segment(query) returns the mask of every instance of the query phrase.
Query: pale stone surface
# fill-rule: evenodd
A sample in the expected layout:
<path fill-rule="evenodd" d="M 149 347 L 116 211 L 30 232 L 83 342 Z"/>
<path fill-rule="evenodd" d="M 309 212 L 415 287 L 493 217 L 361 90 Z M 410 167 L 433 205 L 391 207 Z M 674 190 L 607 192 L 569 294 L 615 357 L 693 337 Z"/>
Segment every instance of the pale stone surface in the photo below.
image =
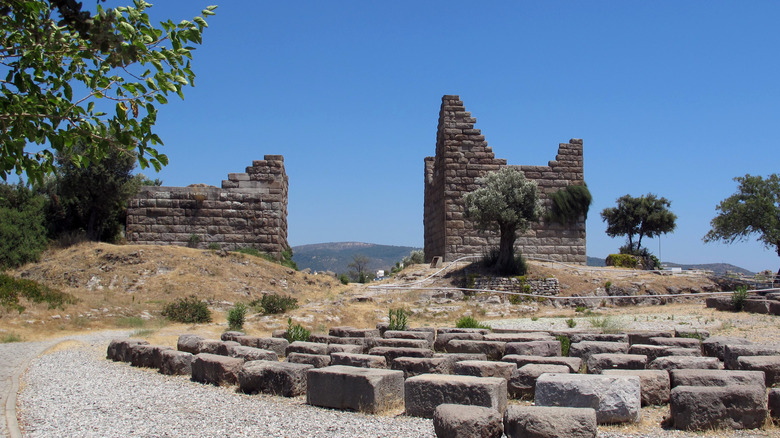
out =
<path fill-rule="evenodd" d="M 285 358 L 286 362 L 301 364 L 308 364 L 313 366 L 316 368 L 322 368 L 331 365 L 331 355 L 321 355 L 301 353 L 292 353 Z"/>
<path fill-rule="evenodd" d="M 670 403 L 671 416 L 675 428 L 685 430 L 738 429 L 751 429 L 761 427 L 764 423 L 767 413 L 767 397 L 763 386 L 751 385 L 730 385 L 728 386 L 678 386 L 672 389 Z"/>
<path fill-rule="evenodd" d="M 149 342 L 145 340 L 128 338 L 129 339 L 115 339 L 110 342 L 107 351 L 107 359 L 123 362 L 130 362 L 130 356 L 128 352 L 128 347 L 132 345 L 149 345 Z"/>
<path fill-rule="evenodd" d="M 597 424 L 596 411 L 592 408 L 551 407 L 541 406 L 524 406 L 512 405 L 507 408 L 504 417 L 504 432 L 508 438 L 595 438 L 597 434 Z"/>
<path fill-rule="evenodd" d="M 583 341 L 570 344 L 569 357 L 578 357 L 587 363 L 588 358 L 593 354 L 606 353 L 615 353 L 628 354 L 629 344 L 626 342 L 587 341 Z"/>
<path fill-rule="evenodd" d="M 765 382 L 767 387 L 774 386 L 780 383 L 780 356 L 739 356 L 737 360 L 739 370 L 750 370 L 763 372 L 765 376 Z"/>
<path fill-rule="evenodd" d="M 712 336 L 702 342 L 702 348 L 705 356 L 716 357 L 723 362 L 725 359 L 725 346 L 729 344 L 736 345 L 748 345 L 753 344 L 748 339 L 742 338 L 719 336 Z"/>
<path fill-rule="evenodd" d="M 162 361 L 161 352 L 165 350 L 173 350 L 172 347 L 140 344 L 130 344 L 127 349 L 127 353 L 131 365 L 137 367 L 142 367 L 159 369 Z"/>
<path fill-rule="evenodd" d="M 197 353 L 205 353 L 228 356 L 228 350 L 228 345 L 224 341 L 211 339 L 201 339 L 197 344 Z"/>
<path fill-rule="evenodd" d="M 505 362 L 511 362 L 516 364 L 518 368 L 519 368 L 527 364 L 543 364 L 566 365 L 572 373 L 578 373 L 582 364 L 582 359 L 575 357 L 555 357 L 535 356 L 513 355 L 506 355 L 501 360 Z"/>
<path fill-rule="evenodd" d="M 571 333 L 569 337 L 571 344 L 587 341 L 592 342 L 608 342 L 629 343 L 628 334 L 616 333 L 612 334 L 602 333 Z"/>
<path fill-rule="evenodd" d="M 178 337 L 177 344 L 177 349 L 180 351 L 188 352 L 192 354 L 198 354 L 199 352 L 198 347 L 199 341 L 206 339 L 201 336 L 192 334 L 183 334 Z"/>
<path fill-rule="evenodd" d="M 332 365 L 338 365 L 368 368 L 378 368 L 380 369 L 387 368 L 387 362 L 385 356 L 363 354 L 341 353 L 331 353 L 331 361 Z"/>
<path fill-rule="evenodd" d="M 224 384 L 236 384 L 238 374 L 244 363 L 243 359 L 205 353 L 200 353 L 195 355 L 191 364 L 192 380 L 197 382 L 206 383 L 210 383 L 218 386 Z"/>
<path fill-rule="evenodd" d="M 362 354 L 364 350 L 363 345 L 341 344 L 328 344 L 327 353 L 329 355 L 333 353 L 340 352 L 350 353 L 357 354 Z"/>
<path fill-rule="evenodd" d="M 701 341 L 695 338 L 657 337 L 653 337 L 655 338 L 650 338 L 648 343 L 651 345 L 659 345 L 673 347 L 690 348 L 701 349 Z"/>
<path fill-rule="evenodd" d="M 499 341 L 494 341 L 464 340 L 454 339 L 447 342 L 446 351 L 449 353 L 478 353 L 485 354 L 488 360 L 500 360 L 504 355 L 506 343 Z"/>
<path fill-rule="evenodd" d="M 505 349 L 505 355 L 522 355 L 545 356 L 561 356 L 561 342 L 557 340 L 541 340 L 539 341 L 513 342 L 507 342 Z"/>
<path fill-rule="evenodd" d="M 535 403 L 539 406 L 590 407 L 596 410 L 598 424 L 610 423 L 633 422 L 639 421 L 641 412 L 641 389 L 639 377 L 631 376 L 566 374 L 550 373 L 541 375 L 537 380 L 535 395 Z"/>
<path fill-rule="evenodd" d="M 394 359 L 391 364 L 391 369 L 403 371 L 405 379 L 423 374 L 452 374 L 454 362 L 448 358 L 444 357 L 424 358 L 416 358 L 400 357 Z"/>
<path fill-rule="evenodd" d="M 669 402 L 670 392 L 670 377 L 669 372 L 662 370 L 604 370 L 603 375 L 632 376 L 637 376 L 640 380 L 641 400 L 642 406 L 667 404 Z"/>
<path fill-rule="evenodd" d="M 646 330 L 642 331 L 630 331 L 625 334 L 628 336 L 628 341 L 630 345 L 639 344 L 649 344 L 649 339 L 656 337 L 671 337 L 675 334 L 669 331 L 653 330 Z"/>
<path fill-rule="evenodd" d="M 681 369 L 722 369 L 722 365 L 717 358 L 709 357 L 672 356 L 667 356 L 665 357 L 659 357 L 648 364 L 648 369 L 660 369 L 670 371 L 668 370 Z"/>
<path fill-rule="evenodd" d="M 671 387 L 682 386 L 719 386 L 742 385 L 753 385 L 764 386 L 764 373 L 759 371 L 720 370 L 710 369 L 675 369 L 669 371 Z"/>
<path fill-rule="evenodd" d="M 500 438 L 503 434 L 503 417 L 499 412 L 493 409 L 480 406 L 453 404 L 442 404 L 436 407 L 433 418 L 434 429 L 437 437 L 458 438 Z"/>
<path fill-rule="evenodd" d="M 724 364 L 726 369 L 739 369 L 738 360 L 738 356 L 775 356 L 780 355 L 780 346 L 776 345 L 754 344 L 748 345 L 726 344 L 724 348 Z"/>
<path fill-rule="evenodd" d="M 292 397 L 303 395 L 307 389 L 307 371 L 314 368 L 312 365 L 286 362 L 275 362 L 259 360 L 247 362 L 240 369 L 237 376 L 239 391 L 250 394 L 262 393 Z"/>
<path fill-rule="evenodd" d="M 400 406 L 404 400 L 404 380 L 402 371 L 362 368 L 343 366 L 330 366 L 323 368 L 309 370 L 308 375 L 307 404 L 324 407 L 339 409 L 348 409 L 370 413 L 377 413 Z"/>
<path fill-rule="evenodd" d="M 267 350 L 272 351 L 280 357 L 284 356 L 289 343 L 286 339 L 269 337 L 265 338 L 250 336 L 239 336 L 235 338 L 238 343 L 242 345 Z"/>
<path fill-rule="evenodd" d="M 223 332 L 220 338 L 223 341 L 235 341 L 235 338 L 239 336 L 245 336 L 246 334 L 242 332 L 236 331 L 226 331 L 227 332 Z"/>
<path fill-rule="evenodd" d="M 311 354 L 326 355 L 328 346 L 327 344 L 310 342 L 302 341 L 295 341 L 287 346 L 285 350 L 285 356 L 291 353 L 302 353 Z"/>
<path fill-rule="evenodd" d="M 161 374 L 172 375 L 191 375 L 191 363 L 194 357 L 191 353 L 170 349 L 166 349 L 161 351 L 160 352 L 160 364 L 159 371 Z"/>
<path fill-rule="evenodd" d="M 643 355 L 629 354 L 600 353 L 591 355 L 587 362 L 587 372 L 593 374 L 601 374 L 604 370 L 615 369 L 625 369 L 634 370 L 645 369 L 647 362 L 647 356 Z"/>
<path fill-rule="evenodd" d="M 405 400 L 406 414 L 412 416 L 431 418 L 437 405 L 448 403 L 474 405 L 488 407 L 503 413 L 507 405 L 507 379 L 490 377 L 480 377 L 453 375 L 424 374 L 405 380 Z"/>
<path fill-rule="evenodd" d="M 373 346 L 390 347 L 413 348 L 431 349 L 431 343 L 424 339 L 393 338 L 384 339 L 378 338 L 373 340 Z"/>
<path fill-rule="evenodd" d="M 543 364 L 537 364 L 529 363 L 518 369 L 516 374 L 508 381 L 508 394 L 510 398 L 519 399 L 527 398 L 528 399 L 533 399 L 537 378 L 544 373 L 569 373 L 570 369 L 567 365 Z"/>
<path fill-rule="evenodd" d="M 467 375 L 479 377 L 498 377 L 510 380 L 517 372 L 517 368 L 516 364 L 507 362 L 485 361 L 470 361 L 464 361 L 456 362 L 453 367 L 453 374 L 462 375 Z"/>
<path fill-rule="evenodd" d="M 433 357 L 433 350 L 428 349 L 414 348 L 386 347 L 374 347 L 369 350 L 369 354 L 385 357 L 387 363 L 392 363 L 392 360 L 399 357 L 415 357 L 428 358 Z"/>
<path fill-rule="evenodd" d="M 244 359 L 246 361 L 264 360 L 271 361 L 278 361 L 278 357 L 276 353 L 272 351 L 240 345 L 236 346 L 228 346 L 228 356 Z"/>
<path fill-rule="evenodd" d="M 436 338 L 434 344 L 434 349 L 437 351 L 447 351 L 447 345 L 450 341 L 455 339 L 466 340 L 483 340 L 484 335 L 480 333 L 439 333 Z"/>

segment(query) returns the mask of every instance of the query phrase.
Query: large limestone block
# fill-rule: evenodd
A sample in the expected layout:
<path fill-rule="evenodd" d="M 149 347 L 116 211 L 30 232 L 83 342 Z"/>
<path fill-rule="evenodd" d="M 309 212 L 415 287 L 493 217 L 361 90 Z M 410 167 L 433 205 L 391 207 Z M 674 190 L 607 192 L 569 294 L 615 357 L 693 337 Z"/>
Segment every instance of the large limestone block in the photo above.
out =
<path fill-rule="evenodd" d="M 378 338 L 373 341 L 374 346 L 389 347 L 414 348 L 431 349 L 431 344 L 427 340 L 423 339 L 388 338 L 386 339 Z"/>
<path fill-rule="evenodd" d="M 507 380 L 502 378 L 431 374 L 424 374 L 407 379 L 404 385 L 406 414 L 410 416 L 432 418 L 436 406 L 447 403 L 482 406 L 494 409 L 503 414 L 507 405 Z"/>
<path fill-rule="evenodd" d="M 435 331 L 425 331 L 395 330 L 388 330 L 383 333 L 383 337 L 387 339 L 406 339 L 423 340 L 427 342 L 427 348 L 433 348 L 435 337 Z"/>
<path fill-rule="evenodd" d="M 627 334 L 618 334 L 596 333 L 573 333 L 569 335 L 570 343 L 577 343 L 586 341 L 591 342 L 609 342 L 628 343 L 629 339 Z"/>
<path fill-rule="evenodd" d="M 240 345 L 236 346 L 229 345 L 228 348 L 228 356 L 244 359 L 246 361 L 264 360 L 269 361 L 278 361 L 278 357 L 276 353 L 272 351 Z"/>
<path fill-rule="evenodd" d="M 458 339 L 453 339 L 448 342 L 446 347 L 447 353 L 480 353 L 485 354 L 488 360 L 499 360 L 504 356 L 506 343 L 499 341 L 460 340 Z"/>
<path fill-rule="evenodd" d="M 506 344 L 505 353 L 507 355 L 523 355 L 546 356 L 561 356 L 561 342 L 558 340 L 540 340 L 542 341 L 509 342 Z"/>
<path fill-rule="evenodd" d="M 672 389 L 671 393 L 670 406 L 671 417 L 675 428 L 685 430 L 738 429 L 751 429 L 760 427 L 764 424 L 767 414 L 767 396 L 763 386 L 751 385 L 731 385 L 727 386 L 678 386 Z"/>
<path fill-rule="evenodd" d="M 343 366 L 330 366 L 323 368 L 309 370 L 308 375 L 307 403 L 311 405 L 339 409 L 348 409 L 370 413 L 376 413 L 401 406 L 404 399 L 404 380 L 402 371 L 362 368 Z"/>
<path fill-rule="evenodd" d="M 780 381 L 780 356 L 739 356 L 737 360 L 739 370 L 745 370 L 760 371 L 764 373 L 766 386 L 769 387 L 777 385 Z"/>
<path fill-rule="evenodd" d="M 526 406 L 512 405 L 507 408 L 504 417 L 504 432 L 508 438 L 557 438 L 561 437 L 574 438 L 595 438 L 597 434 L 597 422 L 596 411 L 592 408 L 549 407 L 545 406 Z"/>
<path fill-rule="evenodd" d="M 639 344 L 649 344 L 649 339 L 656 337 L 666 337 L 670 338 L 675 335 L 670 331 L 666 331 L 646 330 L 644 331 L 630 331 L 625 334 L 628 336 L 628 341 L 630 345 Z"/>
<path fill-rule="evenodd" d="M 591 355 L 587 362 L 587 372 L 593 374 L 601 374 L 604 370 L 615 369 L 625 369 L 634 370 L 645 369 L 647 362 L 647 355 L 625 354 L 601 353 Z"/>
<path fill-rule="evenodd" d="M 634 344 L 629 347 L 629 354 L 646 355 L 648 363 L 654 360 L 659 357 L 670 356 L 669 351 L 672 347 L 656 345 L 640 344 Z"/>
<path fill-rule="evenodd" d="M 641 401 L 642 406 L 657 405 L 665 404 L 669 402 L 670 392 L 670 376 L 668 372 L 664 370 L 604 370 L 603 375 L 632 376 L 636 376 L 640 378 Z"/>
<path fill-rule="evenodd" d="M 357 354 L 361 354 L 365 351 L 362 345 L 345 344 L 328 344 L 327 354 L 329 355 L 333 353 L 340 352 L 350 353 Z"/>
<path fill-rule="evenodd" d="M 475 334 L 486 335 L 492 332 L 488 329 L 469 328 L 465 328 L 441 327 L 436 330 L 438 336 L 443 334 L 456 333 L 462 333 Z"/>
<path fill-rule="evenodd" d="M 578 357 L 587 363 L 588 358 L 593 354 L 608 353 L 628 354 L 629 344 L 626 342 L 616 342 L 594 341 L 582 341 L 570 344 L 569 357 Z"/>
<path fill-rule="evenodd" d="M 328 354 L 327 351 L 328 345 L 323 343 L 319 343 L 302 341 L 295 341 L 287 346 L 285 350 L 285 356 L 286 356 L 292 353 L 300 353 L 311 354 L 324 355 Z"/>
<path fill-rule="evenodd" d="M 265 338 L 250 336 L 235 336 L 235 341 L 242 345 L 266 350 L 273 351 L 280 357 L 284 356 L 289 343 L 286 339 L 269 337 Z"/>
<path fill-rule="evenodd" d="M 333 353 L 331 356 L 331 365 L 338 365 L 368 368 L 376 368 L 383 369 L 387 368 L 387 362 L 384 356 L 362 354 L 342 353 Z"/>
<path fill-rule="evenodd" d="M 301 353 L 290 353 L 286 358 L 286 362 L 302 364 L 308 364 L 313 366 L 316 368 L 322 368 L 331 365 L 331 355 L 320 355 Z"/>
<path fill-rule="evenodd" d="M 677 369 L 669 371 L 671 387 L 684 386 L 719 386 L 742 385 L 764 385 L 764 374 L 760 371 L 717 370 L 715 369 Z"/>
<path fill-rule="evenodd" d="M 780 388 L 771 388 L 768 393 L 768 407 L 771 417 L 774 419 L 780 418 Z"/>
<path fill-rule="evenodd" d="M 509 380 L 517 373 L 517 368 L 516 364 L 508 362 L 484 361 L 461 361 L 455 363 L 453 367 L 453 373 L 459 375 L 467 375 L 479 377 L 497 377 Z"/>
<path fill-rule="evenodd" d="M 201 336 L 192 334 L 183 334 L 178 337 L 177 344 L 177 350 L 191 353 L 192 354 L 199 354 L 198 346 L 199 342 L 205 339 Z"/>
<path fill-rule="evenodd" d="M 528 332 L 524 333 L 491 333 L 484 335 L 483 340 L 492 341 L 498 341 L 510 343 L 511 342 L 527 342 L 556 340 L 556 338 L 547 332 Z"/>
<path fill-rule="evenodd" d="M 433 418 L 434 429 L 437 437 L 448 438 L 501 438 L 504 430 L 502 415 L 496 410 L 480 406 L 453 404 L 443 404 L 436 407 Z"/>
<path fill-rule="evenodd" d="M 405 379 L 423 374 L 452 374 L 454 362 L 448 358 L 444 357 L 424 358 L 416 358 L 400 357 L 393 360 L 391 364 L 391 369 L 403 371 Z"/>
<path fill-rule="evenodd" d="M 575 373 L 579 372 L 582 364 L 582 359 L 575 357 L 553 357 L 537 356 L 515 355 L 506 355 L 501 360 L 505 362 L 511 362 L 516 364 L 518 368 L 528 364 L 542 364 L 565 365 L 570 368 L 570 372 Z"/>
<path fill-rule="evenodd" d="M 131 345 L 149 345 L 148 341 L 140 339 L 133 339 L 130 338 L 126 339 L 115 339 L 110 342 L 107 351 L 107 359 L 115 361 L 128 362 L 130 361 L 130 357 L 128 353 L 128 347 Z"/>
<path fill-rule="evenodd" d="M 484 335 L 480 333 L 441 333 L 437 335 L 434 344 L 434 350 L 443 352 L 447 350 L 447 345 L 449 341 L 457 339 L 460 340 L 483 340 Z"/>
<path fill-rule="evenodd" d="M 228 350 L 228 345 L 225 341 L 210 339 L 201 339 L 197 344 L 197 353 L 205 353 L 228 356 L 229 351 Z"/>
<path fill-rule="evenodd" d="M 738 345 L 749 345 L 753 343 L 745 338 L 728 337 L 722 336 L 712 336 L 702 342 L 702 348 L 705 356 L 716 357 L 723 362 L 725 359 L 725 346 L 729 344 Z"/>
<path fill-rule="evenodd" d="M 313 365 L 285 362 L 275 362 L 259 360 L 245 363 L 238 373 L 238 390 L 248 394 L 262 393 L 292 397 L 303 395 L 307 389 L 307 371 L 314 368 Z"/>
<path fill-rule="evenodd" d="M 743 356 L 773 356 L 780 355 L 780 346 L 776 345 L 755 344 L 747 345 L 727 344 L 724 348 L 724 362 L 725 368 L 734 370 L 739 369 L 738 357 Z"/>
<path fill-rule="evenodd" d="M 509 379 L 508 384 L 508 394 L 510 398 L 519 399 L 533 399 L 537 378 L 544 373 L 570 373 L 569 367 L 565 365 L 543 364 L 535 364 L 531 363 L 525 365 L 518 369 L 516 374 Z"/>
<path fill-rule="evenodd" d="M 690 348 L 701 349 L 701 340 L 694 338 L 657 337 L 649 339 L 649 345 L 658 345 L 672 347 Z"/>
<path fill-rule="evenodd" d="M 195 355 L 187 352 L 170 349 L 166 349 L 161 351 L 160 352 L 160 364 L 159 371 L 161 374 L 172 375 L 191 375 L 191 363 Z"/>
<path fill-rule="evenodd" d="M 242 332 L 236 331 L 226 331 L 225 333 L 224 331 L 220 337 L 220 340 L 225 341 L 236 341 L 235 338 L 239 336 L 245 336 L 246 334 Z"/>
<path fill-rule="evenodd" d="M 434 358 L 445 358 L 453 363 L 466 360 L 487 360 L 487 356 L 482 353 L 434 353 Z"/>
<path fill-rule="evenodd" d="M 236 384 L 238 374 L 244 363 L 243 359 L 207 353 L 200 353 L 195 355 L 191 364 L 192 380 L 197 382 L 206 383 L 210 383 L 218 386 L 222 384 Z"/>
<path fill-rule="evenodd" d="M 552 373 L 541 375 L 537 380 L 535 395 L 535 403 L 539 406 L 588 407 L 596 410 L 597 422 L 601 424 L 610 423 L 635 422 L 639 421 L 641 412 L 641 387 L 639 377 L 629 376 L 566 374 L 559 374 Z"/>
<path fill-rule="evenodd" d="M 387 363 L 392 363 L 392 360 L 399 357 L 408 357 L 429 358 L 433 356 L 433 350 L 425 348 L 412 348 L 390 347 L 374 347 L 369 350 L 370 355 L 384 356 Z"/>
<path fill-rule="evenodd" d="M 170 347 L 166 346 L 162 346 L 139 344 L 130 344 L 127 349 L 127 353 L 129 357 L 130 364 L 135 367 L 142 367 L 159 369 L 162 361 L 161 352 L 165 350 L 174 350 Z"/>
<path fill-rule="evenodd" d="M 717 358 L 709 357 L 674 356 L 666 356 L 664 357 L 659 357 L 648 364 L 648 369 L 674 370 L 675 369 L 722 369 L 722 365 Z"/>

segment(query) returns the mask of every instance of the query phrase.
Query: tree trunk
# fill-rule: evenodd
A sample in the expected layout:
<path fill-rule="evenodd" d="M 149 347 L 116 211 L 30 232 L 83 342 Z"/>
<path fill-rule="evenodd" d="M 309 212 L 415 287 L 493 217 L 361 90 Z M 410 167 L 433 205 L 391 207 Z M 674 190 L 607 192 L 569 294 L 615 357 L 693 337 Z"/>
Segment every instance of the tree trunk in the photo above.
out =
<path fill-rule="evenodd" d="M 496 264 L 499 273 L 506 274 L 513 274 L 515 270 L 514 253 L 514 245 L 516 238 L 516 226 L 511 225 L 500 224 L 500 240 L 499 255 Z"/>

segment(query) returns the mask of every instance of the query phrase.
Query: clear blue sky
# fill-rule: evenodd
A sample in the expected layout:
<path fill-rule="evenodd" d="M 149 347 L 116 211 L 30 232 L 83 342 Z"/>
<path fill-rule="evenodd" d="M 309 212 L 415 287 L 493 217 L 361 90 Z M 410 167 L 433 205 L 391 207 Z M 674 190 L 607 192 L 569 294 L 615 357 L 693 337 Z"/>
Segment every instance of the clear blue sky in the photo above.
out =
<path fill-rule="evenodd" d="M 624 242 L 606 237 L 599 212 L 625 193 L 637 196 L 651 192 L 669 199 L 678 219 L 676 232 L 661 238 L 660 259 L 682 263 L 727 262 L 753 270 L 778 269 L 780 258 L 756 242 L 727 245 L 702 243 L 718 202 L 735 192 L 734 176 L 780 173 L 780 150 L 777 145 L 780 116 L 780 34 L 777 30 L 779 1 L 619 1 L 507 1 L 485 2 L 447 1 L 230 1 L 220 3 L 195 55 L 196 87 L 185 90 L 186 99 L 161 107 L 157 125 L 171 163 L 157 175 L 166 185 L 219 184 L 229 172 L 239 172 L 265 154 L 283 154 L 289 178 L 289 242 L 293 245 L 337 241 L 359 241 L 395 245 L 423 246 L 423 158 L 434 154 L 438 111 L 443 94 L 459 94 L 497 156 L 513 164 L 545 164 L 554 158 L 558 144 L 572 138 L 584 138 L 585 177 L 594 198 L 587 226 L 588 256 L 605 257 Z M 158 1 L 149 13 L 155 18 L 191 19 L 210 1 Z M 657 255 L 660 246 L 656 238 L 646 244 Z M 109 0 L 108 8 L 122 3 Z"/>

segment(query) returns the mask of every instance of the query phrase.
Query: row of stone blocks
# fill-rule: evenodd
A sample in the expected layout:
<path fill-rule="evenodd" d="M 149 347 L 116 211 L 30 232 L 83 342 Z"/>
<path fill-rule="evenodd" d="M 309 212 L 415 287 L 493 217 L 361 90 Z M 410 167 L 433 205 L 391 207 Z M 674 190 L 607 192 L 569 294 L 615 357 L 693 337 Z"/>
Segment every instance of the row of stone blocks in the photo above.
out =
<path fill-rule="evenodd" d="M 289 395 L 305 394 L 312 405 L 377 412 L 403 402 L 409 415 L 432 416 L 436 406 L 443 403 L 480 404 L 504 412 L 507 395 L 535 395 L 537 405 L 595 406 L 599 423 L 638 420 L 640 402 L 647 404 L 664 403 L 669 400 L 669 374 L 665 370 L 685 367 L 722 368 L 717 358 L 692 356 L 657 358 L 666 360 L 656 370 L 611 370 L 616 367 L 643 367 L 646 362 L 623 352 L 628 348 L 640 346 L 676 349 L 699 345 L 696 339 L 672 338 L 670 333 L 640 333 L 617 335 L 582 333 L 568 334 L 573 341 L 571 354 L 585 358 L 591 372 L 599 367 L 604 375 L 562 374 L 579 371 L 581 362 L 579 357 L 560 357 L 560 345 L 546 333 L 489 333 L 477 330 L 427 330 L 419 332 L 384 332 L 385 339 L 376 339 L 377 331 L 334 328 L 328 336 L 314 339 L 329 343 L 310 342 L 289 344 L 284 339 L 247 337 L 237 333 L 225 333 L 222 341 L 207 340 L 189 335 L 180 337 L 178 349 L 200 353 L 192 368 L 193 380 L 216 383 L 230 360 L 211 357 L 213 353 L 237 355 L 250 359 L 264 359 L 265 363 L 234 361 L 231 373 L 237 377 L 223 379 L 229 383 L 237 383 L 244 392 L 268 392 Z M 711 338 L 704 342 L 704 351 L 727 359 L 728 365 L 739 364 L 745 355 L 778 353 L 770 347 L 738 345 L 745 340 Z M 685 407 L 702 397 L 684 397 L 694 391 L 675 388 L 672 392 L 672 412 L 677 428 L 698 428 L 699 424 L 685 420 Z M 388 340 L 405 338 L 439 346 L 450 353 L 436 357 L 430 348 L 374 346 Z M 765 417 L 767 403 L 755 403 L 757 392 L 728 389 L 727 393 L 753 397 L 754 403 L 741 403 L 743 410 L 756 408 L 758 412 L 745 418 L 759 418 L 762 404 Z M 230 340 L 277 350 L 272 356 L 247 355 L 256 349 Z M 485 362 L 488 356 L 494 358 L 501 352 L 536 352 L 545 356 L 509 354 L 499 358 L 503 362 Z M 274 373 L 296 369 L 300 378 L 285 376 L 275 378 L 286 385 L 255 382 L 274 382 Z M 306 362 L 301 368 L 275 362 L 283 353 L 292 362 Z M 730 405 L 720 392 L 710 389 L 708 393 Z M 473 376 L 443 376 L 429 373 L 452 373 Z M 337 388 L 363 388 L 359 391 L 338 391 Z M 617 340 L 660 344 L 631 344 Z M 329 365 L 337 364 L 317 371 L 314 367 Z M 389 361 L 396 370 L 385 370 Z M 358 353 L 369 347 L 369 355 Z M 701 424 L 714 424 L 711 419 Z M 707 407 L 720 405 L 708 402 Z M 173 353 L 159 353 L 164 357 Z"/>
<path fill-rule="evenodd" d="M 776 292 L 771 292 L 763 296 L 756 296 L 746 299 L 741 310 L 752 313 L 776 315 L 780 315 L 780 293 Z M 707 308 L 712 308 L 723 311 L 737 311 L 736 306 L 731 297 L 710 297 L 705 300 L 705 304 Z"/>

